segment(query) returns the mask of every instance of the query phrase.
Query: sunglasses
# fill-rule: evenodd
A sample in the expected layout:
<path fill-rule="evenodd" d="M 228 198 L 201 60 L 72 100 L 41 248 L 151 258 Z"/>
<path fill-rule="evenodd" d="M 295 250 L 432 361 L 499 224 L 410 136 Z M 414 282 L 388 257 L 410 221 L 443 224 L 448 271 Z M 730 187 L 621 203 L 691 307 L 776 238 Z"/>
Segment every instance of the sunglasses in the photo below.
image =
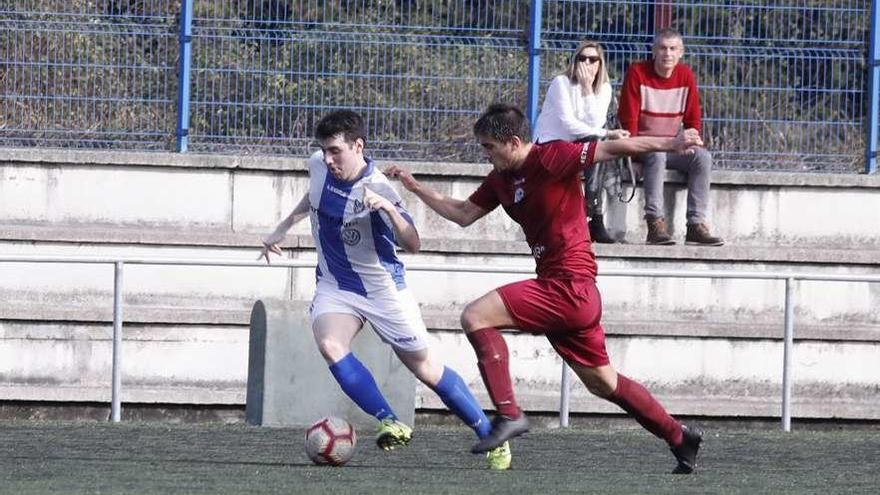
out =
<path fill-rule="evenodd" d="M 590 64 L 594 64 L 600 61 L 600 57 L 596 56 L 578 55 L 577 55 L 576 59 L 578 62 L 582 62 L 589 61 Z"/>

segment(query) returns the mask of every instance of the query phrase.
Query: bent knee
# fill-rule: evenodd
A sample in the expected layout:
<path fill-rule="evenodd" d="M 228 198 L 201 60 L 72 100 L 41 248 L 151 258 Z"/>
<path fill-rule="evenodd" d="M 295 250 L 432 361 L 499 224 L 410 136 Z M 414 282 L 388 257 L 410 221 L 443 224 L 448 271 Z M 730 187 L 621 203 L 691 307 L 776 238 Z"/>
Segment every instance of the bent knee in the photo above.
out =
<path fill-rule="evenodd" d="M 460 325 L 466 333 L 469 333 L 482 328 L 479 312 L 475 308 L 473 303 L 469 303 L 464 309 L 460 317 Z"/>
<path fill-rule="evenodd" d="M 578 373 L 579 377 L 590 393 L 599 397 L 607 399 L 612 396 L 616 388 L 616 380 L 611 376 L 606 373 L 600 373 L 593 369 L 580 369 Z"/>
<path fill-rule="evenodd" d="M 695 150 L 695 154 L 693 162 L 695 167 L 707 171 L 712 169 L 713 161 L 712 157 L 709 151 L 704 148 L 698 148 Z"/>
<path fill-rule="evenodd" d="M 607 399 L 613 395 L 614 389 L 607 383 L 603 381 L 597 380 L 584 384 L 590 393 L 601 398 Z"/>
<path fill-rule="evenodd" d="M 319 351 L 324 359 L 330 364 L 337 362 L 346 356 L 350 351 L 349 346 L 333 338 L 327 337 L 316 339 L 316 341 Z"/>
<path fill-rule="evenodd" d="M 640 165 L 643 171 L 654 170 L 655 167 L 665 168 L 667 157 L 667 152 L 650 152 L 642 154 L 635 158 Z"/>

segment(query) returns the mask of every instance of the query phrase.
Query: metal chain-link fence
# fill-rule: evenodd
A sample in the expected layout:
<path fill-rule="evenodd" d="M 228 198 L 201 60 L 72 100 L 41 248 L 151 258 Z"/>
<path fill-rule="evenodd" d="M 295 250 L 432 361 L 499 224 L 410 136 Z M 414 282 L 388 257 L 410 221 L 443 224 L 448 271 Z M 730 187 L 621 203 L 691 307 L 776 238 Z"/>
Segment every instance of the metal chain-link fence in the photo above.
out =
<path fill-rule="evenodd" d="M 605 45 L 613 85 L 619 86 L 627 64 L 648 57 L 655 28 L 672 25 L 685 35 L 686 58 L 700 80 L 705 138 L 719 168 L 863 172 L 868 144 L 866 125 L 879 125 L 869 106 L 871 1 L 811 0 L 715 2 L 660 0 L 546 0 L 540 3 L 539 53 L 528 53 L 533 4 L 524 0 L 333 0 L 322 2 L 299 0 L 0 0 L 0 145 L 153 150 L 175 150 L 185 138 L 189 152 L 308 154 L 313 126 L 323 113 L 341 107 L 359 110 L 367 119 L 371 153 L 380 158 L 443 161 L 480 161 L 480 154 L 471 137 L 471 124 L 490 102 L 502 100 L 526 107 L 530 93 L 542 96 L 548 81 L 563 68 L 571 51 L 582 38 L 594 38 Z M 530 87 L 528 75 L 530 56 L 540 63 L 540 82 Z M 192 58 L 181 64 L 182 44 L 189 43 Z M 181 36 L 181 22 L 191 22 L 192 38 Z M 181 92 L 182 70 L 188 70 L 188 92 Z"/>

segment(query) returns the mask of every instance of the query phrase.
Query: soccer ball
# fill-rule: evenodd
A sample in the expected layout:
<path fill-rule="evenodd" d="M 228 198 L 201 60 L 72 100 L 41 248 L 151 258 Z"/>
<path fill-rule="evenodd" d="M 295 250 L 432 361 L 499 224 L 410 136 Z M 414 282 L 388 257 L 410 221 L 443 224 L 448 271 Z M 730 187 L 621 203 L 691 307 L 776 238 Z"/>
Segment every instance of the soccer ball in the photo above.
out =
<path fill-rule="evenodd" d="M 352 424 L 341 418 L 329 416 L 318 420 L 305 431 L 305 451 L 309 458 L 317 465 L 327 465 L 340 466 L 349 461 L 353 455 L 356 443 L 356 433 Z"/>

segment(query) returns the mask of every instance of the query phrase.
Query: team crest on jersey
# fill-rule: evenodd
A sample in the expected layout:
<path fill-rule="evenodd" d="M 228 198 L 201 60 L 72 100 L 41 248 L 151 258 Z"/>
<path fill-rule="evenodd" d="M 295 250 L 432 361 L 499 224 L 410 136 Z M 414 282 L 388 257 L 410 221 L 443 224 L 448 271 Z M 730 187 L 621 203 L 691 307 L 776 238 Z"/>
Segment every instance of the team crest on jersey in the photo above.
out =
<path fill-rule="evenodd" d="M 363 202 L 360 200 L 355 199 L 353 202 L 353 212 L 356 214 L 360 213 L 364 210 L 365 206 Z"/>
<path fill-rule="evenodd" d="M 514 203 L 518 203 L 522 201 L 524 197 L 524 191 L 523 186 L 525 182 L 525 178 L 521 177 L 518 177 L 513 179 L 513 186 L 516 186 L 514 193 Z"/>
<path fill-rule="evenodd" d="M 341 238 L 346 245 L 353 246 L 359 243 L 361 239 L 361 234 L 357 229 L 351 228 L 343 228 Z"/>

